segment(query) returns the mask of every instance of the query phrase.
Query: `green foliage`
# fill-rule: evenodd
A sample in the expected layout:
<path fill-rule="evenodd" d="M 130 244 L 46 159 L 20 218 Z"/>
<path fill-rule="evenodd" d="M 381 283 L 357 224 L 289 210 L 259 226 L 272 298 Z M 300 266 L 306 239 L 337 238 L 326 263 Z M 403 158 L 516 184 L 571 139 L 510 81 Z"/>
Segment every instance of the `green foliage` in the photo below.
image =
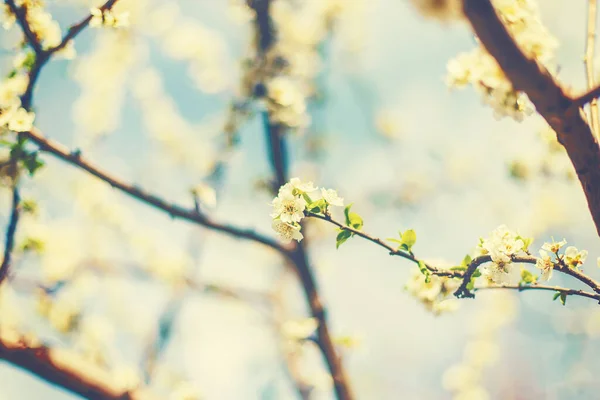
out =
<path fill-rule="evenodd" d="M 466 287 L 468 290 L 472 290 L 475 288 L 476 278 L 477 278 L 481 276 L 481 273 L 478 269 L 474 271 L 469 282 Z"/>
<path fill-rule="evenodd" d="M 45 245 L 43 241 L 38 238 L 32 237 L 26 237 L 20 247 L 21 251 L 27 251 L 36 253 L 40 254 L 44 251 Z"/>
<path fill-rule="evenodd" d="M 23 199 L 21 202 L 21 208 L 23 212 L 24 213 L 33 215 L 37 215 L 38 213 L 38 205 L 36 201 L 32 199 Z"/>
<path fill-rule="evenodd" d="M 29 51 L 26 53 L 26 57 L 23 62 L 22 67 L 28 70 L 32 70 L 31 69 L 35 63 L 36 59 L 36 55 L 34 51 Z"/>
<path fill-rule="evenodd" d="M 30 176 L 33 176 L 37 170 L 44 166 L 45 164 L 38 156 L 37 152 L 28 154 L 21 159 L 23 165 L 28 172 L 29 172 Z"/>
<path fill-rule="evenodd" d="M 561 291 L 557 291 L 554 295 L 553 297 L 553 301 L 554 301 L 558 298 L 560 298 L 560 300 L 563 306 L 566 305 L 567 293 Z"/>
<path fill-rule="evenodd" d="M 324 213 L 326 209 L 327 205 L 326 201 L 324 199 L 320 199 L 308 204 L 307 208 L 310 212 L 315 213 Z"/>
<path fill-rule="evenodd" d="M 529 247 L 533 241 L 534 239 L 530 237 L 523 237 L 519 235 L 518 237 L 517 235 L 517 239 L 521 239 L 523 241 L 524 245 L 524 249 L 527 253 L 529 251 Z"/>
<path fill-rule="evenodd" d="M 405 231 L 406 232 L 399 234 L 401 235 L 402 243 L 401 247 L 405 248 L 409 253 L 416 242 L 417 237 L 416 236 L 416 232 L 412 229 L 410 229 Z"/>
<path fill-rule="evenodd" d="M 431 273 L 423 261 L 419 260 L 418 262 L 418 266 L 420 271 L 425 277 L 425 282 L 428 283 L 429 283 L 431 279 L 430 277 Z"/>
<path fill-rule="evenodd" d="M 347 206 L 346 206 L 344 210 L 346 225 L 353 228 L 358 230 L 362 229 L 363 225 L 363 220 L 361 216 L 356 213 L 350 211 L 351 207 L 352 207 L 353 203 L 352 203 Z"/>
<path fill-rule="evenodd" d="M 531 272 L 524 268 L 522 268 L 521 271 L 521 279 L 520 284 L 526 285 L 535 283 L 537 281 L 537 277 L 531 273 Z"/>
<path fill-rule="evenodd" d="M 472 262 L 472 258 L 468 253 L 463 259 L 461 263 L 461 266 L 465 268 L 469 267 L 467 266 Z"/>
<path fill-rule="evenodd" d="M 25 148 L 25 141 L 20 139 L 15 143 L 11 143 L 10 157 L 12 160 L 16 160 L 20 161 L 21 165 L 29 172 L 30 176 L 33 176 L 35 172 L 43 166 L 44 166 L 44 162 L 39 158 L 39 153 L 36 151 L 30 151 Z"/>
<path fill-rule="evenodd" d="M 469 265 L 472 261 L 472 259 L 470 255 L 468 253 L 463 259 L 461 262 L 461 265 L 452 267 L 451 266 L 450 270 L 455 271 L 466 271 Z"/>
<path fill-rule="evenodd" d="M 407 252 L 412 252 L 412 248 L 416 242 L 416 233 L 413 229 L 409 229 L 404 232 L 399 231 L 400 239 L 392 238 L 387 238 L 387 240 L 400 244 L 398 248 Z"/>
<path fill-rule="evenodd" d="M 309 195 L 305 193 L 302 193 L 302 196 L 308 205 L 307 207 L 310 211 L 312 205 L 314 204 L 319 202 L 320 201 L 313 202 Z M 296 189 L 293 190 L 296 191 Z M 324 200 L 323 201 L 324 203 Z"/>
<path fill-rule="evenodd" d="M 336 249 L 338 249 L 341 244 L 342 244 L 348 239 L 352 236 L 352 232 L 345 230 L 341 229 L 343 230 L 340 230 L 336 238 Z"/>

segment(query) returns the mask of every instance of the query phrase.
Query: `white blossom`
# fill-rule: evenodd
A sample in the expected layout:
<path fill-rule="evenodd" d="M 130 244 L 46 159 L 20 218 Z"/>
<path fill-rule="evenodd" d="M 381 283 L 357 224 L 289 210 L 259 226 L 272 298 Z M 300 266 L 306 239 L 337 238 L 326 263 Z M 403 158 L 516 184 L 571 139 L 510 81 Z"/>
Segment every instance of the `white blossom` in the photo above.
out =
<path fill-rule="evenodd" d="M 567 242 L 567 241 L 563 239 L 562 241 L 549 243 L 547 242 L 542 245 L 542 249 L 548 251 L 552 253 L 557 253 Z"/>
<path fill-rule="evenodd" d="M 284 192 L 288 192 L 293 195 L 297 195 L 305 193 L 310 193 L 315 191 L 316 189 L 313 184 L 313 182 L 302 182 L 299 178 L 295 177 L 290 179 L 290 181 L 284 185 L 279 189 L 279 195 Z"/>
<path fill-rule="evenodd" d="M 516 233 L 508 229 L 505 225 L 501 225 L 491 233 L 490 238 L 482 239 L 477 249 L 480 255 L 488 255 L 491 257 L 493 264 L 485 266 L 482 270 L 482 274 L 491 282 L 501 284 L 509 283 L 511 279 L 511 275 L 513 271 L 512 264 L 512 257 L 525 250 L 525 243 Z"/>
<path fill-rule="evenodd" d="M 574 268 L 584 263 L 586 259 L 588 254 L 588 250 L 583 250 L 579 251 L 573 246 L 569 246 L 565 251 L 565 262 L 569 267 Z"/>
<path fill-rule="evenodd" d="M 458 287 L 459 282 L 448 278 L 432 275 L 429 278 L 429 282 L 427 282 L 425 277 L 418 268 L 415 268 L 409 280 L 405 286 L 405 290 L 411 295 L 424 304 L 427 309 L 431 311 L 436 315 L 440 314 L 447 311 L 454 311 L 457 307 L 457 301 L 452 295 Z"/>
<path fill-rule="evenodd" d="M 296 224 L 288 223 L 284 222 L 279 219 L 274 219 L 272 223 L 272 227 L 280 236 L 285 243 L 290 243 L 292 239 L 296 240 L 299 242 L 303 239 L 303 235 L 300 231 L 300 225 Z"/>
<path fill-rule="evenodd" d="M 480 94 L 484 102 L 494 108 L 494 116 L 499 119 L 507 115 L 520 122 L 526 116 L 532 114 L 534 110 L 534 106 L 524 93 L 516 90 L 506 76 L 494 58 L 479 43 L 478 47 L 469 52 L 460 54 L 449 62 L 447 68 L 447 82 L 449 86 L 459 88 L 471 84 Z M 544 65 L 548 69 L 553 69 L 553 60 L 559 43 L 541 22 L 539 10 L 534 2 L 530 0 L 494 0 L 493 4 L 498 14 L 522 51 L 529 57 Z M 420 5 L 422 9 L 424 3 L 430 12 L 435 11 L 443 11 L 447 15 L 448 5 L 453 2 L 446 0 L 412 0 Z"/>
<path fill-rule="evenodd" d="M 282 222 L 287 223 L 300 222 L 304 217 L 304 211 L 306 207 L 306 201 L 301 197 L 294 196 L 290 191 L 283 191 L 272 201 L 272 205 L 275 211 L 270 216 L 274 218 L 280 217 L 279 218 Z"/>
<path fill-rule="evenodd" d="M 327 203 L 331 205 L 343 207 L 344 203 L 344 199 L 338 196 L 337 192 L 333 189 L 329 189 L 321 188 L 321 194 L 323 198 L 327 201 Z"/>
<path fill-rule="evenodd" d="M 501 225 L 497 229 L 493 231 L 490 237 L 482 241 L 480 247 L 485 250 L 485 254 L 489 254 L 495 264 L 506 264 L 511 262 L 511 257 L 524 249 L 524 244 L 523 240 L 519 238 L 517 234 L 509 230 L 505 225 Z"/>
<path fill-rule="evenodd" d="M 13 131 L 18 132 L 26 132 L 31 130 L 33 126 L 33 122 L 35 118 L 35 114 L 32 112 L 28 112 L 23 108 L 18 108 L 14 114 L 12 114 L 8 122 L 8 128 Z"/>
<path fill-rule="evenodd" d="M 536 261 L 536 267 L 541 270 L 541 274 L 540 279 L 546 281 L 547 281 L 551 278 L 553 269 L 554 269 L 554 264 L 551 259 L 551 256 L 543 250 L 539 251 L 540 257 Z"/>

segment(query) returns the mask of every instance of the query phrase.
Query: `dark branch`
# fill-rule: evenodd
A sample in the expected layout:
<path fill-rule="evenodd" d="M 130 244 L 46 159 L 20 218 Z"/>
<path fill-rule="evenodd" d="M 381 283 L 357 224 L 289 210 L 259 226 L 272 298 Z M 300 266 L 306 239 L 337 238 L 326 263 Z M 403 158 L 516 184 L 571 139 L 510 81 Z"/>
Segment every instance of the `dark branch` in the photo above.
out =
<path fill-rule="evenodd" d="M 12 203 L 11 210 L 12 208 L 10 219 L 6 230 L 5 239 L 5 246 L 3 260 L 0 266 L 0 285 L 4 279 L 8 276 L 11 265 L 12 257 L 12 253 L 14 249 L 16 231 L 20 213 L 20 199 L 18 187 L 16 182 L 14 182 L 14 186 L 12 192 Z"/>
<path fill-rule="evenodd" d="M 472 290 L 477 291 L 495 289 L 505 289 L 522 291 L 537 290 L 551 291 L 563 293 L 566 295 L 572 295 L 584 297 L 596 300 L 600 302 L 600 295 L 584 291 L 583 290 L 571 289 L 556 286 L 542 285 L 537 284 L 527 285 L 506 285 L 503 284 L 499 285 L 490 285 L 481 287 L 477 287 Z"/>
<path fill-rule="evenodd" d="M 98 400 L 132 400 L 138 397 L 115 386 L 114 380 L 110 373 L 88 362 L 79 356 L 67 350 L 56 349 L 35 345 L 28 345 L 26 341 L 15 333 L 15 337 L 0 336 L 0 359 L 8 361 L 13 365 L 23 369 L 52 384 L 89 399 Z"/>
<path fill-rule="evenodd" d="M 17 7 L 14 0 L 5 0 L 5 4 L 10 8 L 11 12 L 15 14 L 17 20 L 25 36 L 27 42 L 34 50 L 37 56 L 43 52 L 42 47 L 36 34 L 32 31 L 28 21 L 27 20 L 27 10 L 26 6 Z"/>
<path fill-rule="evenodd" d="M 600 96 L 600 86 L 597 86 L 584 94 L 578 97 L 573 100 L 574 104 L 579 107 L 582 107 L 589 103 Z"/>
<path fill-rule="evenodd" d="M 407 252 L 401 249 L 395 249 L 390 245 L 378 238 L 372 236 L 364 232 L 345 225 L 338 221 L 333 219 L 330 215 L 325 215 L 312 213 L 308 212 L 307 216 L 323 220 L 331 223 L 339 228 L 350 232 L 382 247 L 388 251 L 390 255 L 399 256 L 415 263 L 421 262 L 432 274 L 453 278 L 459 278 L 463 276 L 462 272 L 456 271 L 444 270 L 430 265 L 419 259 L 411 252 Z"/>
<path fill-rule="evenodd" d="M 78 153 L 69 151 L 66 147 L 59 143 L 44 137 L 38 131 L 34 130 L 23 134 L 30 140 L 39 146 L 41 150 L 51 154 L 68 163 L 78 167 L 117 189 L 142 202 L 167 213 L 173 218 L 180 218 L 198 224 L 215 231 L 222 232 L 234 237 L 260 243 L 273 249 L 283 254 L 287 254 L 286 249 L 275 240 L 251 230 L 215 222 L 203 214 L 198 214 L 195 209 L 187 209 L 178 205 L 170 203 L 131 184 L 125 182 L 94 165 L 85 159 Z"/>
<path fill-rule="evenodd" d="M 46 51 L 50 54 L 54 53 L 62 49 L 72 40 L 88 26 L 92 18 L 92 15 L 89 15 L 77 24 L 71 26 L 68 30 L 67 34 L 63 38 L 60 44 L 55 47 Z M 98 8 L 102 11 L 109 10 L 116 4 L 118 0 L 109 0 L 103 5 Z"/>
<path fill-rule="evenodd" d="M 463 10 L 479 39 L 485 48 L 496 60 L 515 89 L 526 93 L 539 112 L 557 134 L 558 141 L 564 146 L 574 167 L 586 197 L 589 209 L 599 235 L 600 235 L 600 147 L 578 103 L 568 96 L 548 71 L 534 60 L 527 57 L 519 47 L 498 16 L 490 0 L 463 0 Z"/>

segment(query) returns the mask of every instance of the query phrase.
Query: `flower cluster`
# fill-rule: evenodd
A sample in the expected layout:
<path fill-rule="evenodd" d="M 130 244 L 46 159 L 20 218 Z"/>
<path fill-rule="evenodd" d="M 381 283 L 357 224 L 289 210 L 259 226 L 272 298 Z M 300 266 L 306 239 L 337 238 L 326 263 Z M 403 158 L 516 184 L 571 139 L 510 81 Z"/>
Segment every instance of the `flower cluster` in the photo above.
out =
<path fill-rule="evenodd" d="M 21 105 L 20 97 L 26 90 L 29 80 L 28 75 L 24 73 L 16 73 L 15 75 L 1 82 L 0 83 L 0 132 L 7 129 L 11 131 L 18 132 L 29 131 L 32 127 L 33 121 L 35 117 L 34 113 L 26 111 Z"/>
<path fill-rule="evenodd" d="M 493 107 L 495 116 L 499 118 L 510 116 L 519 122 L 534 111 L 534 107 L 525 94 L 515 90 L 493 57 L 481 45 L 470 52 L 460 54 L 448 63 L 447 84 L 451 87 L 461 88 L 470 84 L 481 94 L 484 102 Z M 505 25 L 526 55 L 549 67 L 554 58 L 558 43 L 541 22 L 540 15 L 534 0 L 495 0 L 494 5 Z"/>
<path fill-rule="evenodd" d="M 288 244 L 292 239 L 300 241 L 304 238 L 301 232 L 300 222 L 304 217 L 306 211 L 315 210 L 322 212 L 327 213 L 328 206 L 343 206 L 343 199 L 339 197 L 335 190 L 315 187 L 312 182 L 303 182 L 298 178 L 293 178 L 279 189 L 278 196 L 272 202 L 273 212 L 270 216 L 273 218 L 272 227 L 281 237 Z M 312 197 L 320 195 L 316 200 Z"/>
<path fill-rule="evenodd" d="M 271 35 L 272 42 L 267 45 L 259 40 L 255 39 L 248 58 L 244 60 L 240 104 L 249 104 L 256 99 L 261 100 L 269 114 L 271 121 L 289 129 L 301 130 L 307 127 L 310 121 L 307 104 L 308 100 L 318 95 L 315 79 L 320 71 L 322 62 L 319 47 L 327 37 L 334 24 L 353 15 L 357 17 L 347 29 L 351 33 L 353 42 L 357 42 L 356 36 L 361 36 L 357 27 L 362 16 L 357 11 L 363 2 L 359 0 L 348 1 L 332 0 L 301 2 L 282 0 L 273 3 L 269 10 L 275 34 Z M 247 18 L 255 17 L 257 13 L 242 0 L 233 0 L 238 15 L 242 9 Z M 231 110 L 236 113 L 246 108 L 241 107 Z"/>
<path fill-rule="evenodd" d="M 17 7 L 25 7 L 27 11 L 26 18 L 29 26 L 32 31 L 44 50 L 48 50 L 60 45 L 62 38 L 62 34 L 60 26 L 44 8 L 43 2 L 35 0 L 23 0 L 14 2 Z M 9 30 L 15 25 L 16 17 L 8 5 L 3 4 L 0 9 L 0 23 L 4 29 Z M 74 58 L 75 52 L 72 42 L 68 42 L 60 51 L 56 52 L 57 55 L 69 59 Z"/>
<path fill-rule="evenodd" d="M 544 243 L 541 250 L 539 252 L 540 256 L 536 262 L 536 267 L 541 270 L 541 279 L 546 281 L 550 279 L 552 275 L 552 272 L 556 264 L 562 264 L 570 268 L 576 268 L 584 263 L 587 257 L 588 253 L 586 250 L 579 250 L 573 246 L 570 246 L 565 249 L 564 254 L 559 254 L 560 249 L 567 243 L 564 239 L 558 242 Z"/>
<path fill-rule="evenodd" d="M 509 230 L 505 225 L 501 225 L 491 233 L 490 237 L 485 239 L 481 239 L 477 249 L 478 255 L 490 255 L 492 262 L 483 269 L 484 276 L 490 281 L 496 283 L 507 283 L 512 271 L 512 257 L 521 253 L 527 251 L 527 243 L 529 240 L 523 238 L 516 233 Z"/>
<path fill-rule="evenodd" d="M 109 9 L 102 10 L 98 8 L 92 8 L 90 11 L 92 17 L 90 21 L 90 27 L 109 27 L 118 28 L 125 27 L 129 26 L 129 12 L 123 12 L 117 15 L 116 15 Z"/>
<path fill-rule="evenodd" d="M 458 287 L 460 282 L 450 278 L 433 275 L 429 276 L 429 280 L 417 267 L 413 272 L 409 280 L 405 286 L 405 290 L 411 295 L 421 302 L 430 311 L 437 315 L 448 311 L 452 311 L 456 309 L 458 305 L 458 300 L 452 298 L 452 295 Z"/>

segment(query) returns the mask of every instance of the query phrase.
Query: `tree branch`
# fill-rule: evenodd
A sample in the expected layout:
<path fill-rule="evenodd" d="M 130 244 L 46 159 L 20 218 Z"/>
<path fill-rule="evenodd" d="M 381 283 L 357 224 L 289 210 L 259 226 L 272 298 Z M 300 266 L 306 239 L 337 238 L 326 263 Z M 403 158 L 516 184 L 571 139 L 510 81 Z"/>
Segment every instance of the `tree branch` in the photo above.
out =
<path fill-rule="evenodd" d="M 64 349 L 55 349 L 39 345 L 31 345 L 22 337 L 15 332 L 7 333 L 3 330 L 0 334 L 0 359 L 5 360 L 18 367 L 23 369 L 52 384 L 89 399 L 96 400 L 144 400 L 156 399 L 148 393 L 138 390 L 131 392 L 118 387 L 114 382 L 114 377 L 108 372 L 84 359 L 75 353 Z"/>
<path fill-rule="evenodd" d="M 400 249 L 395 249 L 380 239 L 372 236 L 362 231 L 344 225 L 340 222 L 335 220 L 329 215 L 318 214 L 307 212 L 307 217 L 311 217 L 323 220 L 331 223 L 339 228 L 350 232 L 382 247 L 388 251 L 390 255 L 396 255 L 416 263 L 421 263 L 434 275 L 452 278 L 460 278 L 462 282 L 455 292 L 455 296 L 459 298 L 471 298 L 475 296 L 467 287 L 476 270 L 482 265 L 492 261 L 491 257 L 487 255 L 477 257 L 470 262 L 464 271 L 446 270 L 429 265 L 418 259 L 412 252 L 408 252 Z M 600 296 L 600 283 L 578 270 L 571 268 L 559 261 L 554 264 L 554 270 L 570 276 L 578 280 L 591 288 L 594 292 Z M 538 258 L 528 255 L 512 256 L 512 262 L 519 263 L 536 264 Z M 577 290 L 573 289 L 564 289 L 567 290 Z"/>
<path fill-rule="evenodd" d="M 390 255 L 399 256 L 413 262 L 418 264 L 420 262 L 432 273 L 439 276 L 444 276 L 454 278 L 459 278 L 464 275 L 459 271 L 447 271 L 430 265 L 423 261 L 418 259 L 412 252 L 408 252 L 400 249 L 395 249 L 390 245 L 378 238 L 372 236 L 364 232 L 345 225 L 338 221 L 333 219 L 330 215 L 314 214 L 316 213 L 307 212 L 307 216 L 323 220 L 331 223 L 341 229 L 350 232 L 382 247 L 388 251 Z"/>
<path fill-rule="evenodd" d="M 600 149 L 598 142 L 586 120 L 578 102 L 567 96 L 562 88 L 544 67 L 526 56 L 517 45 L 495 11 L 490 0 L 463 0 L 463 10 L 477 36 L 485 48 L 496 60 L 515 89 L 526 93 L 538 111 L 556 132 L 558 141 L 564 146 L 574 167 L 585 194 L 590 212 L 595 224 L 597 232 L 600 236 Z"/>
<path fill-rule="evenodd" d="M 586 71 L 588 89 L 592 89 L 595 84 L 595 70 L 594 66 L 596 27 L 597 13 L 597 0 L 588 0 L 588 14 L 587 29 L 586 52 L 584 60 Z M 595 99 L 590 102 L 590 121 L 592 131 L 595 135 L 597 139 L 600 135 L 600 123 L 599 119 L 597 99 Z"/>
<path fill-rule="evenodd" d="M 125 182 L 94 165 L 83 158 L 79 152 L 72 152 L 63 145 L 45 137 L 37 130 L 23 133 L 27 138 L 39 146 L 40 150 L 49 153 L 70 164 L 76 166 L 117 189 L 144 203 L 167 213 L 173 218 L 180 218 L 197 224 L 212 230 L 225 233 L 231 236 L 260 243 L 283 254 L 287 254 L 285 248 L 275 240 L 251 230 L 215 222 L 203 214 L 198 213 L 192 209 L 187 209 L 181 206 L 169 203 L 153 194 L 148 193 L 134 185 Z"/>
<path fill-rule="evenodd" d="M 34 50 L 37 56 L 43 52 L 42 47 L 36 34 L 32 31 L 30 26 L 27 20 L 27 9 L 25 5 L 17 7 L 14 0 L 5 0 L 5 4 L 8 6 L 12 13 L 14 13 L 19 24 L 25 36 L 27 42 Z"/>
<path fill-rule="evenodd" d="M 567 295 L 574 295 L 578 296 L 585 297 L 596 300 L 600 302 L 600 294 L 596 294 L 584 291 L 583 290 L 571 289 L 555 286 L 541 285 L 537 284 L 527 285 L 503 285 L 491 285 L 479 287 L 474 288 L 474 291 L 488 290 L 493 289 L 505 289 L 522 291 L 535 290 L 541 290 L 558 292 L 563 293 Z"/>
<path fill-rule="evenodd" d="M 5 235 L 5 244 L 3 260 L 0 266 L 0 284 L 2 284 L 3 280 L 8 276 L 11 265 L 12 257 L 15 241 L 15 236 L 20 213 L 20 196 L 16 180 L 13 184 L 11 214 Z"/>
<path fill-rule="evenodd" d="M 486 255 L 475 258 L 468 266 L 464 273 L 461 284 L 455 293 L 455 296 L 461 298 L 470 298 L 474 297 L 473 293 L 467 288 L 467 286 L 478 267 L 485 263 L 493 261 L 489 255 Z M 596 281 L 592 278 L 575 269 L 570 268 L 560 261 L 555 263 L 553 269 L 576 279 L 588 286 L 596 293 L 600 295 L 600 283 Z M 512 262 L 519 263 L 536 264 L 537 258 L 533 256 L 525 255 L 527 256 L 511 256 Z"/>
<path fill-rule="evenodd" d="M 72 40 L 88 26 L 93 16 L 90 14 L 78 23 L 71 26 L 68 30 L 67 34 L 62 39 L 60 44 L 53 48 L 47 50 L 48 56 L 62 49 L 67 45 L 70 40 Z M 100 7 L 98 8 L 102 11 L 109 10 L 116 4 L 118 0 L 109 0 Z"/>
<path fill-rule="evenodd" d="M 591 89 L 587 92 L 580 96 L 575 98 L 573 101 L 574 105 L 575 105 L 579 107 L 583 107 L 590 102 L 599 97 L 600 97 L 600 86 L 596 86 L 595 88 Z"/>
<path fill-rule="evenodd" d="M 297 272 L 310 308 L 312 317 L 316 318 L 319 323 L 317 331 L 317 343 L 320 348 L 333 379 L 335 392 L 339 400 L 354 400 L 343 365 L 337 353 L 330 334 L 327 320 L 326 311 L 320 296 L 316 281 L 309 263 L 304 241 L 296 244 L 292 251 L 288 251 L 288 255 Z M 273 173 L 275 176 L 273 190 L 274 194 L 278 193 L 277 189 L 288 181 L 287 171 L 288 165 L 286 144 L 284 135 L 287 128 L 283 125 L 272 123 L 269 112 L 263 112 L 263 122 L 268 142 L 267 152 L 269 156 Z M 255 24 L 257 39 L 257 53 L 260 59 L 264 59 L 265 54 L 273 44 L 275 40 L 275 33 L 269 12 L 270 0 L 248 0 L 248 5 L 255 11 Z"/>

